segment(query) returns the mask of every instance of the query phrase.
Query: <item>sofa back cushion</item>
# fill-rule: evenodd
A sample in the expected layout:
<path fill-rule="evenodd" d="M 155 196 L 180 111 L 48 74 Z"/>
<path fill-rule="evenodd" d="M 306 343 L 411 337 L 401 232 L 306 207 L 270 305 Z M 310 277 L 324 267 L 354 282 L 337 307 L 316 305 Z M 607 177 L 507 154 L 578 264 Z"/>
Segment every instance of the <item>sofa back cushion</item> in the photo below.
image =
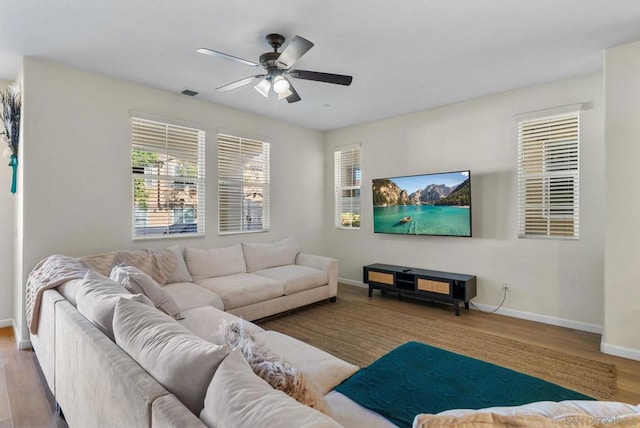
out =
<path fill-rule="evenodd" d="M 117 265 L 112 270 L 110 274 L 111 279 L 121 284 L 131 293 L 135 294 L 142 293 L 150 299 L 156 307 L 163 311 L 175 319 L 181 319 L 180 310 L 177 304 L 170 294 L 163 289 L 154 279 L 136 267 L 124 265 Z"/>
<path fill-rule="evenodd" d="M 246 263 L 247 272 L 253 272 L 273 267 L 295 264 L 295 260 L 299 250 L 298 245 L 294 238 L 289 237 L 278 241 L 270 243 L 243 243 L 242 246 Z"/>
<path fill-rule="evenodd" d="M 112 340 L 114 340 L 113 324 L 113 320 L 116 303 L 120 298 L 131 299 L 135 300 L 149 306 L 150 309 L 157 312 L 153 304 L 147 297 L 142 294 L 132 294 L 128 291 L 120 284 L 92 270 L 88 270 L 76 294 L 77 308 L 80 313 L 108 336 Z"/>
<path fill-rule="evenodd" d="M 175 245 L 167 249 L 173 253 L 175 260 L 175 269 L 167 279 L 166 284 L 181 282 L 194 282 L 187 268 L 184 257 L 184 248 L 179 245 Z"/>
<path fill-rule="evenodd" d="M 269 427 L 288 426 L 321 428 L 320 427 L 334 428 L 341 426 L 329 417 L 309 407 L 299 403 L 281 391 L 272 388 L 262 379 L 255 374 L 245 359 L 240 349 L 236 349 L 227 356 L 214 375 L 206 393 L 204 408 L 200 414 L 200 419 L 209 427 Z"/>
<path fill-rule="evenodd" d="M 209 278 L 229 275 L 241 273 L 246 273 L 246 267 L 241 243 L 227 247 L 210 249 L 198 249 L 187 247 L 185 249 L 185 259 L 187 267 L 194 281 Z"/>
<path fill-rule="evenodd" d="M 207 388 L 217 368 L 228 352 L 226 347 L 208 342 L 194 335 L 172 318 L 154 308 L 120 298 L 116 305 L 113 325 L 116 343 L 161 384 L 172 393 L 192 412 L 197 415 L 202 409 Z"/>

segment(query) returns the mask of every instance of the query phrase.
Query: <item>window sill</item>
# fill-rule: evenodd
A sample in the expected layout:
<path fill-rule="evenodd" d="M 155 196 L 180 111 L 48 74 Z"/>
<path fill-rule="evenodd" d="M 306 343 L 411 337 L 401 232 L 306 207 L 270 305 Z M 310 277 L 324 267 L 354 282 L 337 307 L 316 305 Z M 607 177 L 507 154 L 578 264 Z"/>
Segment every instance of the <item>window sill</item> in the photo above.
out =
<path fill-rule="evenodd" d="M 218 235 L 220 236 L 229 235 L 246 234 L 259 233 L 263 233 L 270 232 L 270 229 L 262 229 L 260 230 L 239 231 L 230 231 L 222 232 L 218 231 Z"/>
<path fill-rule="evenodd" d="M 181 239 L 186 238 L 203 238 L 207 235 L 204 233 L 174 233 L 172 234 L 153 235 L 147 236 L 136 236 L 132 237 L 132 241 L 140 241 L 161 240 Z"/>

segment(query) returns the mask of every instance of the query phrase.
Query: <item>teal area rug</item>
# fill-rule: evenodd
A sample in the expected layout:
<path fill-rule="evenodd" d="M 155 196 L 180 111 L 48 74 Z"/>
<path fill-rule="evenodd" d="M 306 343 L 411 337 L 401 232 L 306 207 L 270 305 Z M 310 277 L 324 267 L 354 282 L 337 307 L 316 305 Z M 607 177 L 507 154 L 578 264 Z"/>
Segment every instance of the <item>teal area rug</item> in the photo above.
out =
<path fill-rule="evenodd" d="M 361 405 L 379 414 L 400 427 L 410 427 L 416 414 L 422 413 L 432 414 L 451 409 L 478 409 L 497 406 L 515 406 L 537 401 L 587 400 L 593 398 L 540 379 L 492 364 L 417 342 L 409 342 L 396 348 L 367 367 L 363 368 L 335 389 Z"/>

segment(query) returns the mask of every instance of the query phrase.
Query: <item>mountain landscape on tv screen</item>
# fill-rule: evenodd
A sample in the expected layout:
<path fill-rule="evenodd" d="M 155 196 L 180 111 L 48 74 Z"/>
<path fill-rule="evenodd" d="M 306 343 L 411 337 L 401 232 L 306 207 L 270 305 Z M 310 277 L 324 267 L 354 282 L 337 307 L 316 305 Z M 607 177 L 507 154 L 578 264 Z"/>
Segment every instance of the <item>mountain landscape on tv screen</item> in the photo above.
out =
<path fill-rule="evenodd" d="M 424 189 L 420 189 L 408 194 L 407 190 L 401 188 L 391 179 L 377 179 L 373 180 L 373 205 L 378 207 L 391 206 L 422 205 L 461 206 L 470 206 L 470 182 L 468 178 L 465 181 L 454 187 L 449 187 L 443 184 L 429 184 Z"/>

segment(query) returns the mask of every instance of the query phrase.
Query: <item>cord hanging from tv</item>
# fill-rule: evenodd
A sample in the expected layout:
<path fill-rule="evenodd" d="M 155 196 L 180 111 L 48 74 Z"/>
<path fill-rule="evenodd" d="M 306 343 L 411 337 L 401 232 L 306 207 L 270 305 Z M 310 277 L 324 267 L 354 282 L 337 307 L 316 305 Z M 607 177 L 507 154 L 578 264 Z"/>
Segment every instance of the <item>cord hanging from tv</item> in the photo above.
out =
<path fill-rule="evenodd" d="M 471 237 L 471 175 L 469 170 L 463 171 L 372 179 L 373 188 L 374 232 L 379 233 L 423 235 Z"/>

